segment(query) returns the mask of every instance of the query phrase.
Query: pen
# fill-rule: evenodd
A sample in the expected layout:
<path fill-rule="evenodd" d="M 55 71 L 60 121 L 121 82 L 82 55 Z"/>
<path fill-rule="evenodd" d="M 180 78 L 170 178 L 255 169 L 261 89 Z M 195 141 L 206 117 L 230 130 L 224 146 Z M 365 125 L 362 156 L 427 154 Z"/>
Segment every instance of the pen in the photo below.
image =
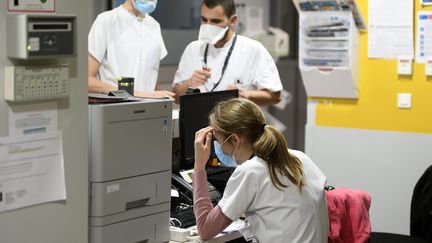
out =
<path fill-rule="evenodd" d="M 203 70 L 207 70 L 207 65 L 205 61 L 203 60 L 205 59 L 201 59 L 202 63 L 202 68 Z"/>

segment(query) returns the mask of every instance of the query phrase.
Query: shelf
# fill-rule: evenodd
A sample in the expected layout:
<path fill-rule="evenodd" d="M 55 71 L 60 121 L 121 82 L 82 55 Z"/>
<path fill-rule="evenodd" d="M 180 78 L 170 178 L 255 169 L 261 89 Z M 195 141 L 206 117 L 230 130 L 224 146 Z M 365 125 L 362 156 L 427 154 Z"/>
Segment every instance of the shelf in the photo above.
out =
<path fill-rule="evenodd" d="M 358 44 L 359 34 L 355 24 L 351 12 L 339 11 L 318 11 L 314 12 L 300 12 L 299 67 L 308 97 L 337 98 L 345 98 L 356 99 L 358 96 L 358 88 L 357 88 L 359 68 Z M 335 34 L 342 36 L 330 37 L 309 37 L 308 33 L 328 35 L 333 34 L 332 29 Z M 334 26 L 329 28 L 328 26 Z"/>

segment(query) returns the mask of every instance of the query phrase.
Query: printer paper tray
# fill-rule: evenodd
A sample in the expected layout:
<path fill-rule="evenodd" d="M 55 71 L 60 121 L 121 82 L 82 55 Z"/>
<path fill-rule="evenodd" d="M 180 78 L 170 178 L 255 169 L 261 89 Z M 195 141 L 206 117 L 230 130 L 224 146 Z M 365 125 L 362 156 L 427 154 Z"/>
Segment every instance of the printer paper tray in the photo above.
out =
<path fill-rule="evenodd" d="M 170 202 L 166 202 L 160 204 L 148 206 L 131 210 L 116 214 L 100 217 L 90 217 L 90 226 L 103 226 L 119 222 L 150 215 L 168 211 L 169 213 L 170 207 Z"/>
<path fill-rule="evenodd" d="M 149 206 L 156 205 L 170 201 L 171 177 L 171 171 L 170 170 L 157 173 L 127 178 L 101 183 L 91 183 L 90 216 L 93 217 L 102 217 L 110 215 L 116 215 L 141 208 L 145 208 Z"/>
<path fill-rule="evenodd" d="M 92 226 L 90 228 L 90 243 L 134 243 L 138 242 L 155 243 L 168 242 L 170 237 L 169 228 L 169 211 L 132 219 L 115 223 L 100 227 Z"/>

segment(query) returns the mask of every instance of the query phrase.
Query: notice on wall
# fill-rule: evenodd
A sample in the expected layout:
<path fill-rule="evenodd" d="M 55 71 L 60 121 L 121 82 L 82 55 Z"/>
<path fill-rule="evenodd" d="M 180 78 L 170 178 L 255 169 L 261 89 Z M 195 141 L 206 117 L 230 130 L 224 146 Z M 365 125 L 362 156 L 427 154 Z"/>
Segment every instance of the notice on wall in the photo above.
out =
<path fill-rule="evenodd" d="M 432 5 L 432 0 L 420 0 L 421 4 L 424 5 Z"/>
<path fill-rule="evenodd" d="M 417 14 L 417 25 L 416 48 L 416 63 L 426 63 L 426 61 L 432 59 L 432 11 L 419 11 Z"/>
<path fill-rule="evenodd" d="M 358 29 L 362 30 L 366 30 L 366 26 L 355 0 L 292 0 L 298 12 L 305 11 L 352 11 L 353 17 Z"/>
<path fill-rule="evenodd" d="M 23 135 L 36 134 L 40 133 L 55 132 L 58 130 L 58 110 L 56 102 L 45 102 L 41 103 L 20 105 L 14 105 L 9 107 L 9 136 L 16 135 L 18 136 Z"/>
<path fill-rule="evenodd" d="M 368 54 L 369 58 L 386 58 L 388 59 L 402 57 L 400 56 L 414 58 L 413 21 L 414 1 L 375 0 L 369 2 L 369 14 L 368 37 Z"/>
<path fill-rule="evenodd" d="M 55 12 L 55 0 L 7 0 L 8 8 L 8 12 Z"/>
<path fill-rule="evenodd" d="M 4 137 L 0 137 L 0 212 L 17 209 L 44 203 L 66 199 L 65 177 L 61 134 L 58 132 L 40 135 Z"/>

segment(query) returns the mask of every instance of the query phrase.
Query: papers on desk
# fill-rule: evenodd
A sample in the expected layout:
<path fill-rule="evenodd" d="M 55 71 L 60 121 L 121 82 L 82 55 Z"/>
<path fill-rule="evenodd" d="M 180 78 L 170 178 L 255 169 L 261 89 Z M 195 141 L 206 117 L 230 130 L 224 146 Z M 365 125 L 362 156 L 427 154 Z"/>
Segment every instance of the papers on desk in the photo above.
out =
<path fill-rule="evenodd" d="M 131 96 L 126 96 L 122 97 L 118 96 L 113 96 L 109 95 L 106 93 L 89 93 L 88 96 L 88 100 L 89 104 L 109 103 L 128 102 L 136 101 L 140 101 L 144 99 L 143 98 Z"/>
<path fill-rule="evenodd" d="M 186 242 L 191 243 L 203 243 L 201 242 L 210 243 L 221 243 L 230 241 L 235 239 L 242 238 L 243 238 L 243 234 L 239 232 L 242 230 L 249 227 L 249 225 L 244 221 L 239 219 L 235 221 L 229 226 L 221 233 L 216 236 L 212 239 L 205 241 L 201 240 L 199 236 L 195 225 L 187 229 L 190 230 L 190 235 L 191 235 Z M 177 242 L 172 240 L 169 242 Z M 174 229 L 169 231 L 172 233 L 171 231 L 174 231 Z"/>
<path fill-rule="evenodd" d="M 226 228 L 223 231 L 223 233 L 231 233 L 237 231 L 239 231 L 245 228 L 249 227 L 249 226 L 246 222 L 241 220 L 237 220 L 232 223 Z"/>
<path fill-rule="evenodd" d="M 174 189 L 171 189 L 171 197 L 179 198 L 177 197 L 179 197 L 179 193 L 178 190 Z"/>

